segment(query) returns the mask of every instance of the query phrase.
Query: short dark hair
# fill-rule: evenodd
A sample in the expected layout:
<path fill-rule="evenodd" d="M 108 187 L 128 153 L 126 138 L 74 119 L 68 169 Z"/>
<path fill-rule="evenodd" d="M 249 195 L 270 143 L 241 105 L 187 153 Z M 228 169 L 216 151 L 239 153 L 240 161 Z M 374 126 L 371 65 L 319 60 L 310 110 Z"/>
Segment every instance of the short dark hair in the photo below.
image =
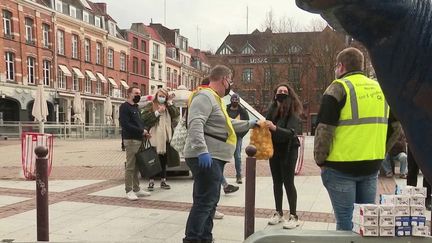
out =
<path fill-rule="evenodd" d="M 336 59 L 337 63 L 339 63 L 343 64 L 347 72 L 357 71 L 361 71 L 363 70 L 364 62 L 364 56 L 362 52 L 358 49 L 356 48 L 350 47 L 343 50 L 338 54 Z"/>
<path fill-rule="evenodd" d="M 210 81 L 209 77 L 206 77 L 202 80 L 201 85 L 209 85 Z"/>
<path fill-rule="evenodd" d="M 218 81 L 222 79 L 223 77 L 228 76 L 232 74 L 232 72 L 227 66 L 223 65 L 217 65 L 211 69 L 209 77 L 210 82 Z"/>
<path fill-rule="evenodd" d="M 130 95 L 133 91 L 135 89 L 139 89 L 139 88 L 135 86 L 132 86 L 128 88 L 127 91 L 127 95 Z"/>

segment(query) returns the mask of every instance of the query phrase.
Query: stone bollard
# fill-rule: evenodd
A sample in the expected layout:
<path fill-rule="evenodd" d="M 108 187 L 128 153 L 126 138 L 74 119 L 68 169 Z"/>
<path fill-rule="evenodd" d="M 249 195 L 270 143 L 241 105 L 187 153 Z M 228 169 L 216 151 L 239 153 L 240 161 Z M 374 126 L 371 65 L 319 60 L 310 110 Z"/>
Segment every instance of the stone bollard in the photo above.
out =
<path fill-rule="evenodd" d="M 246 168 L 245 203 L 245 215 L 244 240 L 254 233 L 255 215 L 255 195 L 256 173 L 256 158 L 254 157 L 257 151 L 256 147 L 252 145 L 248 145 L 245 150 L 248 156 L 246 159 Z"/>
<path fill-rule="evenodd" d="M 49 241 L 49 235 L 48 198 L 48 176 L 47 169 L 48 161 L 46 157 L 48 153 L 48 149 L 43 146 L 39 146 L 35 148 L 36 157 L 36 200 L 37 222 L 37 241 Z"/>

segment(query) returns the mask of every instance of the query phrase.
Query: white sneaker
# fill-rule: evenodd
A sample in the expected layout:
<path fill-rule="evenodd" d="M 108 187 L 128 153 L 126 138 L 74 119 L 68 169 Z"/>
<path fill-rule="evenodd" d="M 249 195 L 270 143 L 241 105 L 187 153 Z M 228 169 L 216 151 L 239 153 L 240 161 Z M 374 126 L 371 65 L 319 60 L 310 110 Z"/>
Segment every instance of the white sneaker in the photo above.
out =
<path fill-rule="evenodd" d="M 297 219 L 299 218 L 293 215 L 290 215 L 288 220 L 284 222 L 283 227 L 285 229 L 293 229 L 299 226 L 300 226 L 300 221 Z"/>
<path fill-rule="evenodd" d="M 274 213 L 268 222 L 269 225 L 274 225 L 278 224 L 283 221 L 284 221 L 283 217 L 278 213 L 280 212 L 274 212 Z"/>
<path fill-rule="evenodd" d="M 223 219 L 224 215 L 224 214 L 218 211 L 216 211 L 214 217 L 214 219 Z"/>
<path fill-rule="evenodd" d="M 149 192 L 145 191 L 141 189 L 139 191 L 135 192 L 134 192 L 137 197 L 144 197 L 149 196 L 152 194 Z"/>
<path fill-rule="evenodd" d="M 136 194 L 131 190 L 131 192 L 130 190 L 127 194 L 126 192 L 126 198 L 129 200 L 133 201 L 138 200 L 138 198 Z"/>

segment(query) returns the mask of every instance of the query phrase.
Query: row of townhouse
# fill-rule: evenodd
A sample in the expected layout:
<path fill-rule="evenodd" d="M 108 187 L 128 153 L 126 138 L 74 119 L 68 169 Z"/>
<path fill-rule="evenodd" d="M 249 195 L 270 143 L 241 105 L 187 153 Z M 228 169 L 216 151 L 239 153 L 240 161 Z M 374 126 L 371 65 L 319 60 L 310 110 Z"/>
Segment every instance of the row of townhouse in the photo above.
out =
<path fill-rule="evenodd" d="M 72 103 L 76 92 L 81 92 L 83 116 L 86 124 L 92 125 L 105 123 L 104 105 L 107 96 L 111 97 L 114 121 L 118 116 L 118 108 L 124 100 L 127 88 L 131 86 L 139 87 L 143 95 L 152 94 L 159 88 L 166 87 L 174 89 L 183 84 L 190 89 L 195 88 L 209 69 L 207 62 L 202 51 L 188 47 L 187 38 L 180 35 L 178 30 L 171 30 L 159 24 L 132 23 L 130 29 L 120 30 L 116 22 L 107 12 L 107 5 L 103 3 L 96 3 L 86 0 L 0 0 L 0 8 L 2 20 L 0 40 L 0 52 L 4 54 L 4 62 L 0 62 L 0 121 L 28 121 L 33 119 L 31 113 L 37 84 L 44 84 L 48 105 L 49 115 L 47 120 L 53 122 L 70 122 L 74 114 Z"/>

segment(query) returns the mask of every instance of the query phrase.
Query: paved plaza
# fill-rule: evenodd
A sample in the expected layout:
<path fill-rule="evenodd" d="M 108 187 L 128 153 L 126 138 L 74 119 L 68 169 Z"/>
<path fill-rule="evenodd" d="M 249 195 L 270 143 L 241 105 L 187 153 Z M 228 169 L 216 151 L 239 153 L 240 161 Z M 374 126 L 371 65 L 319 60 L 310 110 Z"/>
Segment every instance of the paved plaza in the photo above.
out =
<path fill-rule="evenodd" d="M 151 196 L 135 201 L 129 201 L 124 197 L 123 172 L 125 153 L 120 150 L 120 140 L 62 140 L 55 140 L 52 174 L 49 179 L 49 198 L 50 240 L 56 242 L 180 242 L 184 235 L 185 224 L 192 201 L 192 180 L 190 176 L 168 177 L 172 190 L 155 189 Z M 12 239 L 16 242 L 36 241 L 35 182 L 23 179 L 21 165 L 21 145 L 17 140 L 0 141 L 0 240 Z M 296 230 L 335 230 L 335 223 L 329 198 L 319 175 L 319 170 L 312 160 L 313 138 L 307 136 L 305 144 L 305 161 L 303 169 L 295 179 L 298 193 L 298 214 L 302 222 L 301 226 Z M 226 214 L 222 220 L 215 220 L 214 235 L 217 242 L 242 242 L 244 231 L 245 184 L 241 184 L 238 192 L 226 196 L 222 191 L 218 210 Z M 256 193 L 256 214 L 255 231 L 282 229 L 282 224 L 270 226 L 266 223 L 274 208 L 271 175 L 266 161 L 257 161 Z M 392 193 L 397 182 L 402 185 L 406 182 L 399 179 L 379 178 L 379 193 Z M 229 182 L 235 183 L 235 170 L 232 162 L 226 167 L 225 174 Z M 284 198 L 284 209 L 288 208 L 288 201 Z M 142 186 L 146 189 L 147 181 L 141 180 Z"/>

